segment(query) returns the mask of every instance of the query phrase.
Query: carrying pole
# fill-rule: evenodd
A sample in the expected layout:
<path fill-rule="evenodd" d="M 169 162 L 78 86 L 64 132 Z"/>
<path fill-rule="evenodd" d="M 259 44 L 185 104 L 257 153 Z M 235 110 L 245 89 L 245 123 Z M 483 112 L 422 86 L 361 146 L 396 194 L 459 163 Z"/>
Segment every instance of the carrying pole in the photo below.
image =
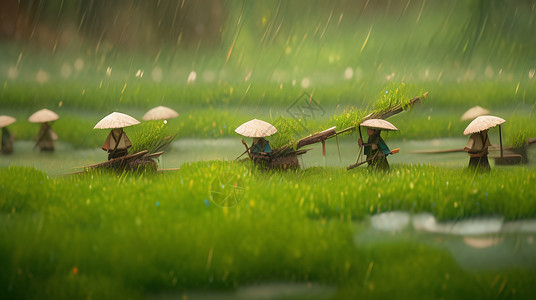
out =
<path fill-rule="evenodd" d="M 503 149 L 502 138 L 501 129 L 501 125 L 499 125 L 499 130 L 500 146 L 500 153 L 502 159 L 503 157 Z"/>
<path fill-rule="evenodd" d="M 363 146 L 361 144 L 360 149 L 356 162 L 357 165 L 359 162 L 359 160 L 363 150 Z M 362 141 L 363 143 L 361 129 L 360 124 L 358 127 L 360 138 Z"/>

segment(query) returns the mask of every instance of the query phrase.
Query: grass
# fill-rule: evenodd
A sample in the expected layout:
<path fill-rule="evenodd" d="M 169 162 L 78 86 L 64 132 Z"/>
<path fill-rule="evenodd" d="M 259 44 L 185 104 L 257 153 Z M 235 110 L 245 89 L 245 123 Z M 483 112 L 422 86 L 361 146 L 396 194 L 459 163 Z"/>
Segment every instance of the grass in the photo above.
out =
<path fill-rule="evenodd" d="M 536 267 L 530 260 L 523 269 L 468 271 L 460 267 L 446 250 L 412 240 L 361 247 L 354 245 L 355 223 L 372 214 L 395 210 L 432 213 L 441 220 L 500 215 L 508 220 L 536 218 L 535 168 L 502 168 L 485 175 L 469 173 L 461 169 L 395 164 L 389 174 L 372 174 L 362 169 L 349 172 L 339 169 L 312 168 L 293 172 L 260 172 L 251 166 L 227 162 L 200 162 L 182 165 L 180 172 L 142 175 L 93 172 L 78 176 L 50 177 L 38 170 L 16 166 L 0 170 L 0 298 L 101 299 L 139 299 L 158 293 L 181 293 L 187 290 L 230 290 L 246 284 L 269 281 L 318 282 L 339 287 L 335 299 L 436 298 L 530 298 L 536 291 L 533 284 Z M 480 104 L 508 121 L 503 127 L 505 144 L 515 145 L 536 134 L 533 117 L 536 94 L 534 74 L 534 10 L 494 2 L 500 8 L 486 14 L 469 2 L 427 1 L 390 4 L 386 10 L 356 2 L 315 2 L 314 6 L 297 1 L 249 2 L 227 1 L 229 24 L 245 24 L 239 29 L 227 24 L 222 30 L 222 44 L 213 48 L 186 47 L 181 44 L 160 48 L 157 56 L 120 50 L 98 50 L 84 42 L 51 52 L 29 45 L 0 42 L 0 112 L 19 118 L 9 129 L 19 139 L 32 140 L 39 128 L 25 121 L 33 111 L 47 106 L 62 116 L 53 126 L 61 140 L 79 148 L 100 148 L 109 131 L 92 129 L 95 123 L 111 111 L 122 111 L 138 117 L 151 107 L 164 104 L 179 111 L 179 118 L 169 121 L 167 128 L 180 138 L 236 136 L 233 129 L 254 117 L 272 122 L 281 131 L 270 139 L 274 148 L 336 124 L 339 130 L 359 123 L 366 111 L 386 107 L 412 96 L 411 85 L 431 94 L 425 105 L 390 119 L 401 131 L 394 136 L 411 140 L 461 136 L 466 125 L 458 117 L 469 107 Z M 245 184 L 244 198 L 236 207 L 220 208 L 210 201 L 208 186 L 224 174 L 232 174 Z M 306 90 L 328 113 L 305 123 L 287 117 L 286 109 Z M 144 129 L 135 126 L 126 130 L 135 145 L 148 146 Z M 77 60 L 85 61 L 85 68 L 62 74 L 64 67 L 71 70 Z M 46 82 L 37 83 L 36 72 L 49 74 Z M 473 26 L 484 13 L 489 26 Z M 149 74 L 158 68 L 163 76 L 159 81 Z M 191 70 L 197 73 L 196 82 L 186 82 Z M 377 95 L 389 83 L 391 93 Z M 61 25 L 64 13 L 52 17 Z M 398 91 L 392 82 L 406 83 Z M 135 76 L 138 70 L 145 70 L 145 77 Z M 13 67 L 18 75 L 9 77 Z"/>
<path fill-rule="evenodd" d="M 461 269 L 445 251 L 410 240 L 396 246 L 357 247 L 353 245 L 354 226 L 352 221 L 361 220 L 369 215 L 394 210 L 413 212 L 430 212 L 442 221 L 479 216 L 502 215 L 508 220 L 536 217 L 535 171 L 529 168 L 495 169 L 489 174 L 475 176 L 460 169 L 447 169 L 430 166 L 395 165 L 389 174 L 376 174 L 360 169 L 349 172 L 339 169 L 314 168 L 292 172 L 262 172 L 247 164 L 214 161 L 184 164 L 178 172 L 139 175 L 92 172 L 78 176 L 50 177 L 35 169 L 20 167 L 0 168 L 0 264 L 4 266 L 0 276 L 0 295 L 4 298 L 84 298 L 89 296 L 103 298 L 141 298 L 148 294 L 201 289 L 208 290 L 233 289 L 244 284 L 266 281 L 313 281 L 339 286 L 338 299 L 359 296 L 378 298 L 399 291 L 403 294 L 419 291 L 419 297 L 430 299 L 444 294 L 459 298 L 468 294 L 485 299 L 497 290 L 489 288 L 497 277 L 508 278 L 508 296 L 514 287 L 519 297 L 535 292 L 532 284 L 527 284 L 527 278 L 533 278 L 535 268 L 472 272 Z M 236 176 L 245 186 L 243 198 L 236 207 L 222 208 L 208 200 L 211 182 L 224 174 Z M 374 260 L 374 274 L 366 281 L 367 266 Z M 453 278 L 443 290 L 445 273 Z M 367 283 L 357 287 L 354 282 Z"/>

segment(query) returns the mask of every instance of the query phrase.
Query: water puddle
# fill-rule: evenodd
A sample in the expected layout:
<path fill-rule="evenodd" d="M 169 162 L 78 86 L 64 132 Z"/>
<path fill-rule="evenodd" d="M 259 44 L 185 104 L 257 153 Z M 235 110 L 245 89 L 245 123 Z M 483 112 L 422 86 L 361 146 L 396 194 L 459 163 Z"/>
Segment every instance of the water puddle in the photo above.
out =
<path fill-rule="evenodd" d="M 374 215 L 366 221 L 355 223 L 356 233 L 354 237 L 354 242 L 357 247 L 372 245 L 397 243 L 403 240 L 419 243 L 448 250 L 454 259 L 462 268 L 470 270 L 480 270 L 518 268 L 534 268 L 536 264 L 536 220 L 504 221 L 503 217 L 484 217 L 445 222 L 438 222 L 431 214 L 427 213 L 412 215 L 408 213 L 395 211 Z"/>

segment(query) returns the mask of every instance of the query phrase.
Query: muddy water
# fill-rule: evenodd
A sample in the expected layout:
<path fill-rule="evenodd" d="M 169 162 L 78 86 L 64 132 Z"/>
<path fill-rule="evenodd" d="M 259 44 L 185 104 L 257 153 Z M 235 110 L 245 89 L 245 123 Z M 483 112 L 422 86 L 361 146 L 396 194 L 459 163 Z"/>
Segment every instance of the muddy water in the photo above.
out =
<path fill-rule="evenodd" d="M 56 144 L 56 151 L 49 153 L 42 153 L 33 148 L 33 142 L 27 141 L 19 141 L 14 144 L 15 153 L 8 155 L 0 155 L 0 167 L 15 165 L 33 166 L 44 171 L 50 175 L 59 175 L 77 171 L 82 166 L 102 162 L 107 159 L 106 153 L 99 149 L 91 149 L 75 150 L 69 144 L 60 142 Z M 203 160 L 233 160 L 246 150 L 240 142 L 240 138 L 222 138 L 220 139 L 180 139 L 172 143 L 161 158 L 159 163 L 161 168 L 176 168 L 187 162 Z M 460 152 L 440 154 L 414 154 L 413 151 L 430 150 L 441 150 L 457 148 L 462 148 L 466 142 L 466 138 L 451 138 L 418 141 L 388 140 L 388 144 L 391 149 L 400 148 L 400 153 L 388 157 L 390 164 L 417 164 L 422 163 L 450 167 L 462 167 L 467 165 L 469 156 L 464 152 Z M 322 148 L 321 144 L 312 145 L 304 148 L 311 150 L 306 154 L 300 157 L 302 167 L 324 166 L 339 167 L 343 168 L 356 162 L 359 150 L 355 139 L 346 137 L 338 140 L 334 139 L 326 141 L 326 157 L 322 156 Z M 529 151 L 530 166 L 536 166 L 536 147 L 532 147 Z M 498 155 L 498 151 L 492 151 L 489 155 Z M 493 166 L 493 159 L 489 160 Z"/>

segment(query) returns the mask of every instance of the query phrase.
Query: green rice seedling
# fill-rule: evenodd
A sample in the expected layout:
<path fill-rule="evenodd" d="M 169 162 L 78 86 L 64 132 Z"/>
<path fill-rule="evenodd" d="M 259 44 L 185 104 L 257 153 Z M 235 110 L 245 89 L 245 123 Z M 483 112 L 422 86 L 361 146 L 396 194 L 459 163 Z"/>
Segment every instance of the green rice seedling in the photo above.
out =
<path fill-rule="evenodd" d="M 134 137 L 132 143 L 133 144 L 131 148 L 129 148 L 129 154 L 137 153 L 144 150 L 147 150 L 149 154 L 155 153 L 161 150 L 164 146 L 168 144 L 173 140 L 177 133 L 174 133 L 167 125 L 167 121 L 160 120 L 156 121 L 151 121 L 145 122 L 137 126 L 134 130 Z"/>
<path fill-rule="evenodd" d="M 290 147 L 295 150 L 298 139 L 301 137 L 300 134 L 303 134 L 304 130 L 299 120 L 292 118 L 283 117 L 279 117 L 273 121 L 273 125 L 277 128 L 277 132 L 271 137 L 271 142 L 272 148 L 280 148 L 286 146 L 292 146 Z"/>
<path fill-rule="evenodd" d="M 504 129 L 504 133 L 505 145 L 507 145 L 516 148 L 521 147 L 527 145 L 528 139 L 536 137 L 536 126 L 530 126 L 534 121 L 530 117 L 513 114 L 507 118 L 507 121 L 502 126 Z"/>
<path fill-rule="evenodd" d="M 351 108 L 346 110 L 342 113 L 334 116 L 330 119 L 328 123 L 336 126 L 338 130 L 342 130 L 347 128 L 359 126 L 363 119 L 368 113 L 362 110 L 354 108 Z"/>

